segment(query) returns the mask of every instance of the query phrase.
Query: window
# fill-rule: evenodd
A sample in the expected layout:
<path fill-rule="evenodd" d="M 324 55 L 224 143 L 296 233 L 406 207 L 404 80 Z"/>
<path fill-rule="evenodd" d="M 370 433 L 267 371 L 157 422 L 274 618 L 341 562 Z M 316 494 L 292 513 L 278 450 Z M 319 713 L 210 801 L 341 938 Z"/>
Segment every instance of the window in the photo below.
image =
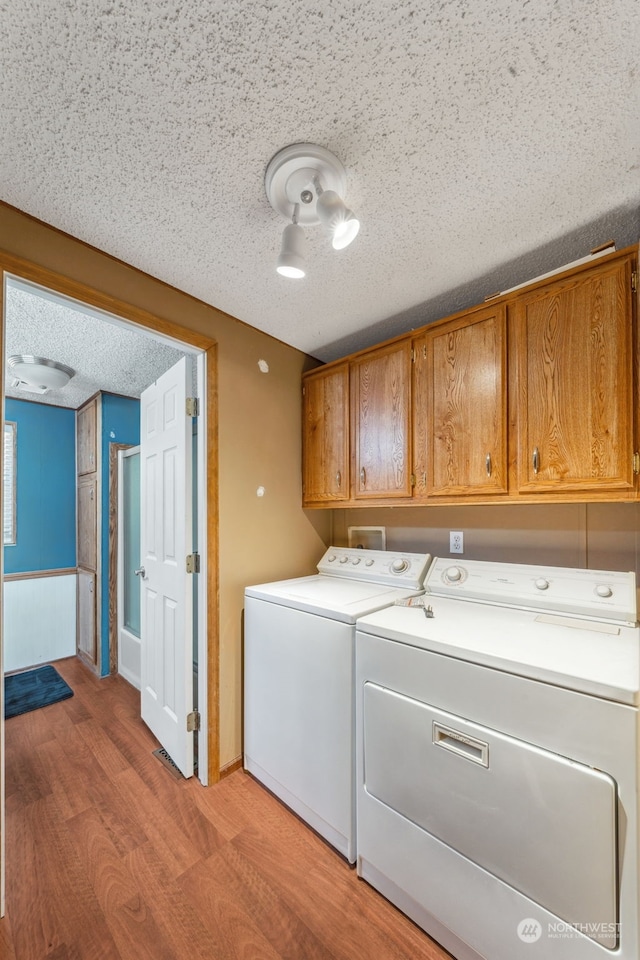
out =
<path fill-rule="evenodd" d="M 17 426 L 16 422 L 4 421 L 3 471 L 3 544 L 16 544 L 16 444 Z"/>

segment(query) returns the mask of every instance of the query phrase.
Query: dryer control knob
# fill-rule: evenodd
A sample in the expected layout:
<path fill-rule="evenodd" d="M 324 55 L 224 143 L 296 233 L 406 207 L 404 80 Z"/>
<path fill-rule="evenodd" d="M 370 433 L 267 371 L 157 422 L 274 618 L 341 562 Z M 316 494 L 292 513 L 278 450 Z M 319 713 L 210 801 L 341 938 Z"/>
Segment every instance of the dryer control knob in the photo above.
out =
<path fill-rule="evenodd" d="M 391 564 L 391 568 L 392 572 L 397 573 L 401 573 L 407 570 L 409 566 L 409 564 L 404 558 L 398 558 L 393 560 Z"/>
<path fill-rule="evenodd" d="M 374 560 L 370 559 L 368 559 L 367 561 L 366 559 L 365 565 L 368 567 L 372 566 L 374 564 Z"/>
<path fill-rule="evenodd" d="M 335 561 L 336 557 L 335 555 L 332 555 L 327 558 L 327 561 L 330 563 Z"/>
<path fill-rule="evenodd" d="M 462 572 L 460 568 L 456 566 L 448 567 L 445 573 L 446 580 L 450 582 L 455 582 L 459 581 L 462 577 Z"/>
<path fill-rule="evenodd" d="M 548 589 L 549 585 L 549 581 L 544 578 L 539 578 L 535 580 L 535 584 L 536 588 L 540 590 L 544 590 Z"/>
<path fill-rule="evenodd" d="M 361 562 L 361 558 L 357 557 L 353 559 L 352 562 L 353 565 L 357 565 Z"/>
<path fill-rule="evenodd" d="M 596 593 L 599 597 L 606 598 L 611 597 L 613 592 L 610 586 L 605 584 L 601 584 L 596 587 Z"/>
<path fill-rule="evenodd" d="M 340 563 L 343 564 L 347 563 L 349 558 L 347 557 L 349 556 L 344 556 L 340 558 Z"/>

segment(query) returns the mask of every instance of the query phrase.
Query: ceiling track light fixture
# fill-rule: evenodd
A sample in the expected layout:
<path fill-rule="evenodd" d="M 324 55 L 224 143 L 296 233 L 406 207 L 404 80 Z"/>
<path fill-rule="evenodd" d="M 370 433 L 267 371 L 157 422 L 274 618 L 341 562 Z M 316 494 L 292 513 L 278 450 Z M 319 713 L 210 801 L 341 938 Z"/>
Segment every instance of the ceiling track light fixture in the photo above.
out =
<path fill-rule="evenodd" d="M 341 162 L 327 149 L 311 143 L 299 143 L 283 148 L 270 160 L 265 173 L 265 190 L 271 206 L 282 216 L 291 222 L 284 228 L 281 249 L 276 268 L 279 274 L 292 278 L 303 278 L 306 272 L 306 240 L 303 227 L 321 224 L 331 236 L 333 249 L 342 250 L 355 239 L 361 224 L 342 199 L 346 188 L 346 172 Z"/>

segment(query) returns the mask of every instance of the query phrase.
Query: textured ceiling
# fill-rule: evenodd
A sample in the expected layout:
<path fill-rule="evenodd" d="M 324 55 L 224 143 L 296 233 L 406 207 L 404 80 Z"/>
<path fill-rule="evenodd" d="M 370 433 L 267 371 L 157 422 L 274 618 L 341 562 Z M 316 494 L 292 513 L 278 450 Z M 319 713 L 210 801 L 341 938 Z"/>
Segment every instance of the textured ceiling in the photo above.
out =
<path fill-rule="evenodd" d="M 579 256 L 612 236 L 622 247 L 640 236 L 640 69 L 640 4 L 635 0 L 271 0 L 250 3 L 234 0 L 2 0 L 0 198 L 324 360 L 435 318 Z M 347 201 L 362 221 L 360 236 L 346 251 L 334 252 L 318 228 L 309 229 L 310 264 L 304 281 L 281 279 L 273 270 L 284 223 L 266 202 L 263 169 L 276 150 L 293 141 L 314 141 L 334 151 L 347 166 Z"/>
<path fill-rule="evenodd" d="M 38 288 L 8 280 L 6 291 L 5 328 L 6 357 L 21 354 L 44 357 L 65 364 L 75 370 L 75 374 L 64 388 L 50 390 L 43 395 L 12 387 L 13 373 L 8 366 L 5 375 L 5 396 L 76 409 L 99 390 L 136 397 L 189 350 L 186 346 L 182 351 L 137 328 L 133 329 L 122 322 L 74 305 L 72 301 L 41 294 Z"/>

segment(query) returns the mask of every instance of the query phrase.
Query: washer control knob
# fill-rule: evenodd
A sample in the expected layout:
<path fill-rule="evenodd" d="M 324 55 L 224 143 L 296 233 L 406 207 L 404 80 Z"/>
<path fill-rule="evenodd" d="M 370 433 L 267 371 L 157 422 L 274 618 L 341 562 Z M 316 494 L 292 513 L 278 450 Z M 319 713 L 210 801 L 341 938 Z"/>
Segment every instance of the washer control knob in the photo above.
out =
<path fill-rule="evenodd" d="M 340 563 L 343 564 L 347 563 L 349 558 L 347 557 L 349 556 L 344 556 L 340 558 Z"/>
<path fill-rule="evenodd" d="M 374 560 L 372 559 L 368 559 L 365 561 L 365 565 L 368 567 L 372 566 L 374 564 Z"/>
<path fill-rule="evenodd" d="M 332 555 L 327 558 L 327 560 L 330 564 L 336 560 L 336 556 L 334 555 Z"/>
<path fill-rule="evenodd" d="M 393 560 L 391 564 L 391 569 L 393 573 L 401 573 L 407 570 L 410 564 L 404 558 L 398 558 Z"/>
<path fill-rule="evenodd" d="M 445 572 L 445 576 L 448 582 L 456 582 L 462 579 L 462 571 L 458 566 L 453 566 L 448 568 Z"/>
<path fill-rule="evenodd" d="M 361 558 L 357 557 L 353 559 L 352 562 L 353 565 L 357 565 L 361 562 Z"/>
<path fill-rule="evenodd" d="M 613 592 L 610 586 L 605 584 L 601 584 L 596 586 L 596 593 L 599 597 L 603 598 L 607 598 L 611 597 Z"/>
<path fill-rule="evenodd" d="M 548 589 L 549 585 L 549 581 L 544 578 L 539 578 L 535 580 L 535 584 L 536 588 L 540 590 L 544 590 Z"/>

